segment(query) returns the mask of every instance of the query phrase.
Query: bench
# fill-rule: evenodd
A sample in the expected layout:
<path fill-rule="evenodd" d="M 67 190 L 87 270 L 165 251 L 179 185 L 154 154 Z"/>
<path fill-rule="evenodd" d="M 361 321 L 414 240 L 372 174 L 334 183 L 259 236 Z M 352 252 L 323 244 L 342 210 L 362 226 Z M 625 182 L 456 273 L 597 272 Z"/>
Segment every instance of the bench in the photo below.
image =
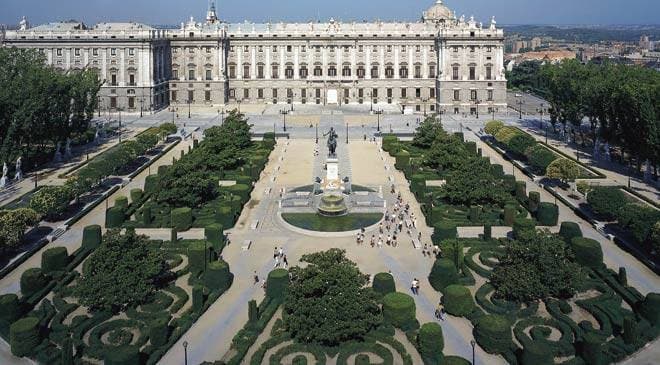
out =
<path fill-rule="evenodd" d="M 252 222 L 251 227 L 252 230 L 256 230 L 259 224 L 259 220 L 256 220 Z"/>
<path fill-rule="evenodd" d="M 418 250 L 422 248 L 421 242 L 415 237 L 413 239 L 413 247 Z"/>
<path fill-rule="evenodd" d="M 252 242 L 252 240 L 246 240 L 242 243 L 244 244 L 241 246 L 242 251 L 248 251 L 250 249 Z"/>

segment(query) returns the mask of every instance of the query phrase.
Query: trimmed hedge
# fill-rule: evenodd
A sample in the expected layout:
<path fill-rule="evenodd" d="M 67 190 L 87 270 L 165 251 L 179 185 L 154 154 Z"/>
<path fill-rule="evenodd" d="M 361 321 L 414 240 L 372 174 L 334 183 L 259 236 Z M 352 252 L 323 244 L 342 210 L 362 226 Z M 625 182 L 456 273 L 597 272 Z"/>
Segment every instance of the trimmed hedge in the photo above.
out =
<path fill-rule="evenodd" d="M 525 345 L 521 353 L 520 360 L 520 365 L 554 365 L 554 356 L 549 346 L 539 342 L 531 342 Z"/>
<path fill-rule="evenodd" d="M 475 304 L 471 293 L 468 288 L 460 285 L 450 285 L 444 288 L 443 293 L 442 302 L 447 313 L 448 313 L 454 316 L 462 317 L 466 316 L 474 310 Z"/>
<path fill-rule="evenodd" d="M 534 220 L 525 218 L 518 218 L 514 220 L 513 227 L 513 235 L 514 239 L 519 239 L 523 235 L 530 232 L 534 232 L 536 228 L 536 223 Z"/>
<path fill-rule="evenodd" d="M 435 224 L 433 233 L 432 237 L 432 241 L 434 244 L 438 244 L 442 241 L 446 239 L 453 239 L 457 238 L 457 228 L 455 224 L 451 222 L 443 220 Z"/>
<path fill-rule="evenodd" d="M 223 230 L 223 226 L 220 224 L 215 223 L 215 224 L 208 225 L 205 229 L 205 239 L 211 243 L 214 249 L 218 252 L 222 251 L 223 247 L 224 247 L 225 239 Z"/>
<path fill-rule="evenodd" d="M 208 256 L 207 249 L 208 244 L 204 241 L 197 241 L 189 243 L 187 251 L 189 260 L 189 265 L 190 271 L 194 273 L 198 273 L 204 271 L 208 266 L 210 259 Z"/>
<path fill-rule="evenodd" d="M 140 365 L 140 355 L 139 348 L 135 346 L 123 346 L 115 348 L 111 351 L 106 351 L 104 358 L 104 365 Z"/>
<path fill-rule="evenodd" d="M 212 290 L 224 291 L 224 290 L 228 289 L 231 284 L 232 280 L 232 274 L 230 273 L 229 266 L 226 262 L 222 261 L 215 261 L 208 264 L 207 269 L 203 276 L 203 281 L 206 287 Z"/>
<path fill-rule="evenodd" d="M 102 241 L 102 231 L 101 226 L 97 225 L 92 225 L 86 226 L 83 230 L 82 247 L 91 249 L 99 247 Z"/>
<path fill-rule="evenodd" d="M 41 258 L 41 268 L 44 273 L 50 273 L 54 271 L 59 271 L 65 268 L 69 261 L 68 253 L 66 247 L 59 246 L 51 248 L 44 251 Z"/>
<path fill-rule="evenodd" d="M 571 242 L 573 238 L 582 237 L 582 232 L 580 226 L 575 222 L 561 222 L 559 234 L 567 243 Z"/>
<path fill-rule="evenodd" d="M 11 351 L 13 355 L 20 357 L 31 355 L 33 353 L 34 349 L 41 341 L 39 333 L 39 319 L 35 317 L 26 317 L 14 322 L 10 327 L 10 341 Z"/>
<path fill-rule="evenodd" d="M 204 301 L 204 287 L 199 285 L 195 285 L 192 289 L 192 310 L 197 313 L 200 313 L 203 307 Z"/>
<path fill-rule="evenodd" d="M 117 206 L 109 208 L 106 212 L 106 219 L 105 224 L 106 228 L 120 228 L 125 220 L 125 209 Z"/>
<path fill-rule="evenodd" d="M 171 227 L 177 230 L 177 232 L 181 232 L 189 230 L 192 226 L 192 209 L 187 207 L 177 208 L 171 211 Z"/>
<path fill-rule="evenodd" d="M 240 197 L 243 204 L 247 202 L 250 199 L 251 187 L 243 184 L 238 184 L 228 187 L 229 192 L 235 195 Z"/>
<path fill-rule="evenodd" d="M 502 165 L 498 164 L 495 164 L 491 165 L 491 174 L 497 178 L 501 178 L 500 179 L 504 177 L 504 170 Z"/>
<path fill-rule="evenodd" d="M 485 226 L 484 224 L 484 232 L 483 239 L 486 241 L 490 240 L 492 237 L 492 227 L 490 224 L 486 224 Z"/>
<path fill-rule="evenodd" d="M 603 355 L 602 345 L 602 341 L 598 335 L 591 332 L 587 332 L 583 335 L 582 340 L 579 344 L 579 354 L 586 363 L 590 365 L 601 365 L 605 363 Z"/>
<path fill-rule="evenodd" d="M 275 269 L 268 274 L 266 286 L 266 296 L 277 300 L 282 301 L 284 298 L 289 285 L 289 274 L 288 270 L 284 269 Z"/>
<path fill-rule="evenodd" d="M 9 294 L 0 295 L 0 320 L 10 323 L 14 322 L 20 315 L 20 308 L 18 296 L 15 294 L 11 293 Z"/>
<path fill-rule="evenodd" d="M 404 170 L 407 169 L 410 163 L 410 154 L 407 150 L 403 150 L 396 154 L 395 159 L 395 167 L 400 170 Z"/>
<path fill-rule="evenodd" d="M 217 207 L 215 211 L 215 221 L 220 224 L 226 229 L 230 228 L 234 226 L 234 216 L 232 212 L 232 208 L 230 206 L 222 205 Z"/>
<path fill-rule="evenodd" d="M 516 189 L 516 180 L 514 175 L 509 174 L 505 175 L 504 175 L 503 179 L 504 187 L 508 192 L 514 193 Z"/>
<path fill-rule="evenodd" d="M 428 278 L 431 285 L 436 291 L 442 291 L 446 287 L 450 285 L 458 283 L 458 273 L 453 261 L 449 259 L 441 258 L 443 259 L 436 259 L 433 266 Z"/>
<path fill-rule="evenodd" d="M 506 317 L 499 315 L 486 315 L 476 320 L 473 332 L 474 338 L 485 351 L 492 354 L 508 352 L 511 348 L 512 344 L 512 337 L 510 325 Z"/>
<path fill-rule="evenodd" d="M 557 226 L 558 222 L 559 211 L 558 206 L 552 203 L 542 202 L 539 206 L 536 215 L 539 225 L 544 226 Z"/>
<path fill-rule="evenodd" d="M 571 240 L 571 247 L 574 253 L 575 259 L 576 262 L 584 266 L 592 268 L 598 268 L 603 266 L 603 254 L 602 249 L 598 241 L 592 239 L 581 237 L 576 237 Z"/>
<path fill-rule="evenodd" d="M 151 224 L 152 220 L 152 216 L 151 207 L 149 206 L 145 206 L 142 208 L 141 215 L 142 225 L 148 226 Z"/>
<path fill-rule="evenodd" d="M 384 296 L 383 301 L 383 314 L 384 320 L 396 327 L 401 328 L 405 328 L 410 325 L 410 323 L 416 321 L 416 308 L 414 300 L 411 296 L 397 292 L 391 293 Z"/>
<path fill-rule="evenodd" d="M 527 184 L 523 181 L 516 181 L 515 192 L 516 198 L 521 200 L 527 198 L 526 185 Z"/>
<path fill-rule="evenodd" d="M 170 320 L 170 315 L 163 317 L 159 317 L 152 321 L 149 327 L 149 335 L 150 343 L 155 346 L 159 347 L 165 345 L 168 339 L 170 330 L 168 324 Z"/>
<path fill-rule="evenodd" d="M 21 292 L 26 298 L 31 296 L 43 288 L 48 284 L 48 280 L 40 268 L 32 268 L 27 270 L 21 275 L 20 282 L 20 286 Z"/>
<path fill-rule="evenodd" d="M 417 336 L 417 345 L 421 356 L 425 365 L 439 365 L 443 363 L 443 357 L 444 342 L 442 328 L 438 323 L 427 323 L 422 325 Z"/>
<path fill-rule="evenodd" d="M 379 273 L 374 276 L 372 285 L 374 290 L 378 293 L 385 295 L 396 291 L 394 279 L 392 275 L 388 273 Z"/>

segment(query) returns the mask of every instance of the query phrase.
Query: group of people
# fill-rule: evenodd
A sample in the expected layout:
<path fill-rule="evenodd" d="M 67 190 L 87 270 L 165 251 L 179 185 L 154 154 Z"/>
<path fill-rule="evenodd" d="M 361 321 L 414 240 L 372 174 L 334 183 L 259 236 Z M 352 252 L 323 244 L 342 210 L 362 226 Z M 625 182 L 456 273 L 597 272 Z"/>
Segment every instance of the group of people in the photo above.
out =
<path fill-rule="evenodd" d="M 288 260 L 286 255 L 284 252 L 283 247 L 277 248 L 279 247 L 275 247 L 274 249 L 273 256 L 274 262 L 275 260 L 274 267 L 277 268 L 281 267 L 287 270 L 288 266 Z"/>

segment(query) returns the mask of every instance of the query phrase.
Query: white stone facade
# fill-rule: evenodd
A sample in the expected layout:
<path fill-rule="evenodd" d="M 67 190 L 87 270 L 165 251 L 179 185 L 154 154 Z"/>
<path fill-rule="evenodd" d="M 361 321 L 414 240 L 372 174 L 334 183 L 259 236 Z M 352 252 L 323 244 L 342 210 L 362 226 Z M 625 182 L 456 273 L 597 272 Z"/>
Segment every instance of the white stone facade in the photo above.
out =
<path fill-rule="evenodd" d="M 6 32 L 4 45 L 42 49 L 50 65 L 64 69 L 90 67 L 98 70 L 100 78 L 105 81 L 102 90 L 102 108 L 121 108 L 125 110 L 160 109 L 169 105 L 193 104 L 217 107 L 228 103 L 323 104 L 397 104 L 409 111 L 421 112 L 468 113 L 506 110 L 506 82 L 503 63 L 504 41 L 503 31 L 496 28 L 494 18 L 487 27 L 463 17 L 458 18 L 439 0 L 416 22 L 341 22 L 331 19 L 324 23 L 225 23 L 218 20 L 213 5 L 207 13 L 206 22 L 199 23 L 191 19 L 178 29 L 157 29 L 137 23 L 100 24 L 88 29 L 81 23 L 56 23 Z"/>

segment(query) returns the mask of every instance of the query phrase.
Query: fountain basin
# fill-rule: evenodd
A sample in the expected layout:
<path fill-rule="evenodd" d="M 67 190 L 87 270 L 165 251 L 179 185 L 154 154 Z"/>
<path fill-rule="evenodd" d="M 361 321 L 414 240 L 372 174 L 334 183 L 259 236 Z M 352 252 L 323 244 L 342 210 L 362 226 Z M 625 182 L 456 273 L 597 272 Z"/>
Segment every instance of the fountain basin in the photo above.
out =
<path fill-rule="evenodd" d="M 327 193 L 322 196 L 319 205 L 317 209 L 319 214 L 323 216 L 330 217 L 336 217 L 346 215 L 348 212 L 348 208 L 344 199 L 343 195 L 340 193 Z"/>

